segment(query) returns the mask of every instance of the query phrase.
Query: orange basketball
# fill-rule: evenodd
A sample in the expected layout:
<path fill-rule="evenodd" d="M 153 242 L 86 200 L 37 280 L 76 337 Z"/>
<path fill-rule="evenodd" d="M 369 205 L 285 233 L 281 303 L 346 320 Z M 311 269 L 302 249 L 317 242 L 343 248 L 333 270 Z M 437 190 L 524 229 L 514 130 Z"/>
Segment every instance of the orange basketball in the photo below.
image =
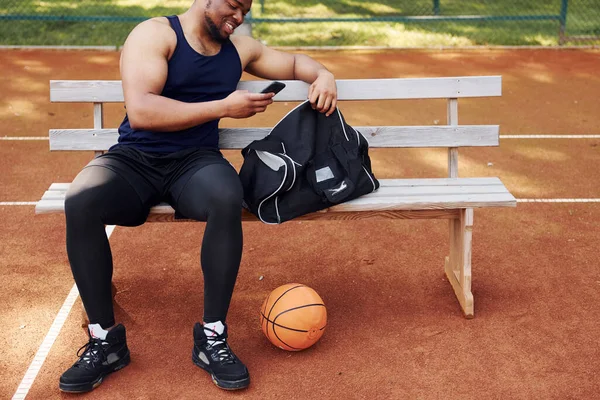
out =
<path fill-rule="evenodd" d="M 320 296 L 312 289 L 302 284 L 293 283 L 281 286 L 272 291 L 263 303 L 260 312 L 260 319 L 262 330 L 271 343 L 282 349 L 290 351 L 299 351 L 310 347 L 320 339 L 324 332 L 327 321 L 327 314 L 325 306 Z"/>

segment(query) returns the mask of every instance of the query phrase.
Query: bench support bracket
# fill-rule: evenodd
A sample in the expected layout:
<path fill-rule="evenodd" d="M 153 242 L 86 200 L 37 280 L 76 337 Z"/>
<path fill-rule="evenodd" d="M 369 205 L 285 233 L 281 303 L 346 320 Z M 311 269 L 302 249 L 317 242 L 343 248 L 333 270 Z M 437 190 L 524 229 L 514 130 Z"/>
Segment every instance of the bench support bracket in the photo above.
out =
<path fill-rule="evenodd" d="M 445 273 L 452 287 L 464 313 L 465 317 L 470 319 L 474 317 L 474 300 L 471 291 L 471 282 L 472 278 L 471 271 L 472 239 L 473 213 L 473 208 L 460 210 L 458 219 L 449 220 L 450 246 L 450 255 L 445 258 Z"/>

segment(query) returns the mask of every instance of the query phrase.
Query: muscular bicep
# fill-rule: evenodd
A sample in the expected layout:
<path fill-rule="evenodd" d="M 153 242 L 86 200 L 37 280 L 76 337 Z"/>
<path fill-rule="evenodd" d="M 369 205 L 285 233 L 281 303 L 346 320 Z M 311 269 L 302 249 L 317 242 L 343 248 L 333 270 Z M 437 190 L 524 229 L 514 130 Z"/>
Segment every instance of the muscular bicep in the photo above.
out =
<path fill-rule="evenodd" d="M 282 52 L 268 47 L 259 42 L 252 39 L 254 41 L 252 49 L 252 53 L 244 70 L 251 74 L 265 79 L 284 80 L 295 79 L 294 70 L 295 59 L 293 54 Z"/>
<path fill-rule="evenodd" d="M 146 21 L 135 28 L 128 37 L 123 48 L 120 65 L 122 82 L 126 106 L 129 112 L 135 112 L 136 108 L 142 106 L 144 97 L 149 94 L 161 95 L 168 73 L 169 35 L 171 33 L 163 28 L 170 29 L 155 21 Z"/>

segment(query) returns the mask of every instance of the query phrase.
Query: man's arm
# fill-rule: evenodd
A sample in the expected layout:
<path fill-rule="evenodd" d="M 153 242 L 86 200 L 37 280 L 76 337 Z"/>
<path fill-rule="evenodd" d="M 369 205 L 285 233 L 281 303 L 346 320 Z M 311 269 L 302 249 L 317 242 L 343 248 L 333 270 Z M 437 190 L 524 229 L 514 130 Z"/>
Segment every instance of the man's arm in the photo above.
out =
<path fill-rule="evenodd" d="M 261 78 L 277 80 L 294 79 L 301 80 L 310 84 L 308 98 L 315 109 L 329 116 L 335 109 L 337 102 L 337 90 L 334 76 L 325 66 L 305 54 L 293 54 L 279 51 L 269 48 L 258 41 L 246 36 L 238 36 L 235 40 L 239 43 L 237 47 L 246 59 L 245 70 L 250 73 Z"/>
<path fill-rule="evenodd" d="M 126 107 L 130 124 L 133 129 L 142 129 L 158 131 L 175 131 L 185 129 L 224 117 L 244 118 L 263 111 L 271 101 L 272 94 L 261 94 L 237 91 L 222 100 L 198 103 L 187 103 L 161 96 L 168 74 L 168 59 L 176 44 L 175 32 L 168 25 L 156 20 L 148 20 L 137 26 L 130 34 L 125 43 L 121 57 L 121 75 Z"/>

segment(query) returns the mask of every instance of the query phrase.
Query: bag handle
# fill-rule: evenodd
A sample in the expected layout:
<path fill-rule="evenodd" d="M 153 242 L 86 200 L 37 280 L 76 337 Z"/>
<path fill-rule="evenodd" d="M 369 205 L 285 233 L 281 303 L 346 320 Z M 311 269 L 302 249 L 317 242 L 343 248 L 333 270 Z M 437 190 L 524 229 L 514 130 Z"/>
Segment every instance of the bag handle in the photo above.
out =
<path fill-rule="evenodd" d="M 284 153 L 283 145 L 281 141 L 277 141 L 261 139 L 262 140 L 256 140 L 252 142 L 242 150 L 242 155 L 245 157 L 250 150 L 255 150 L 268 152 L 273 153 Z"/>

